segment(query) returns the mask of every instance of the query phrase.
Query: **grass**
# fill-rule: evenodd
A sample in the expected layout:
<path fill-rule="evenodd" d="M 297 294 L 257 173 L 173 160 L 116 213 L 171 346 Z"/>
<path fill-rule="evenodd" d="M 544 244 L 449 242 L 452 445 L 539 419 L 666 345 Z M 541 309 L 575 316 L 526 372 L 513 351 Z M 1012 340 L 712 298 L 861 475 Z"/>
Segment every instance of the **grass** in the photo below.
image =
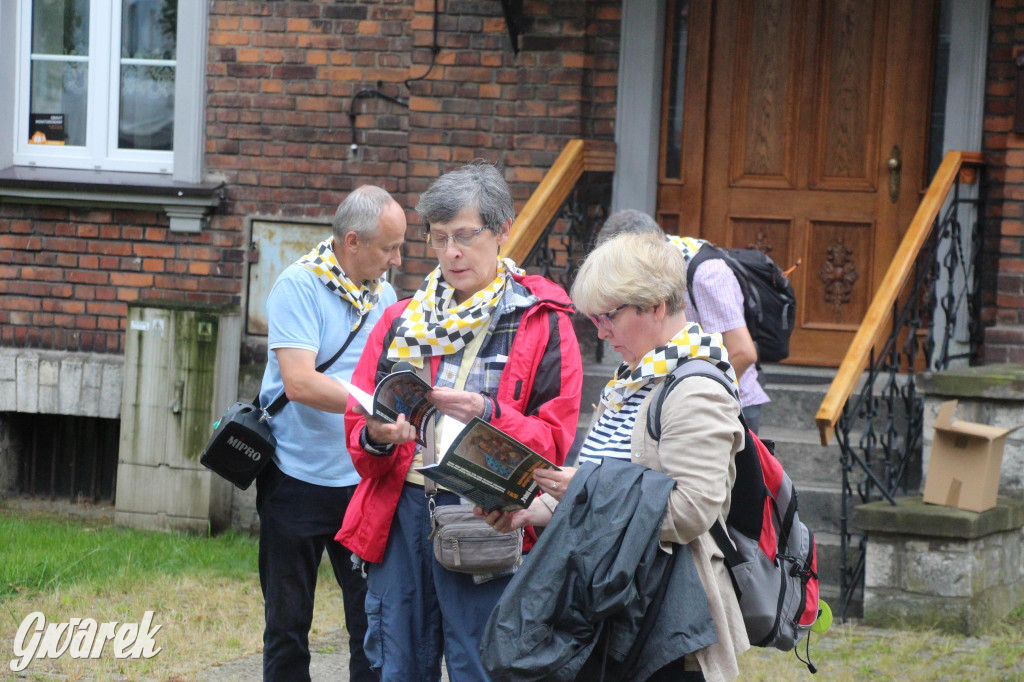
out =
<path fill-rule="evenodd" d="M 5 538 L 18 551 L 7 553 L 0 568 L 0 600 L 25 590 L 36 591 L 58 590 L 72 585 L 83 586 L 97 585 L 114 580 L 126 584 L 144 580 L 153 572 L 169 577 L 200 572 L 235 579 L 251 576 L 256 570 L 256 543 L 252 537 L 231 533 L 210 539 L 150 532 L 141 532 L 90 522 L 72 524 L 58 519 L 16 517 L 8 513 L 0 515 L 0 537 Z"/>
<path fill-rule="evenodd" d="M 888 630 L 869 628 L 848 623 L 834 625 L 830 631 L 822 636 L 815 635 L 811 641 L 811 658 L 818 670 L 817 679 L 841 682 L 859 682 L 865 680 L 962 681 L 1011 682 L 1024 680 L 1024 604 L 1003 621 L 979 638 L 951 635 L 929 630 Z M 812 679 L 806 668 L 793 654 L 763 649 L 751 649 L 740 657 L 742 680 L 764 681 Z"/>
<path fill-rule="evenodd" d="M 49 679 L 58 674 L 70 680 L 188 680 L 207 667 L 262 651 L 263 607 L 257 569 L 257 541 L 252 536 L 229 533 L 211 538 L 133 530 L 112 526 L 108 515 L 86 519 L 0 506 L 0 641 L 5 642 L 0 669 L 7 674 L 18 627 L 27 615 L 40 610 L 49 623 L 67 623 L 72 618 L 139 623 L 146 611 L 154 611 L 153 624 L 162 626 L 153 638 L 162 651 L 150 659 L 115 659 L 112 646 L 106 646 L 99 660 L 73 659 L 66 655 L 54 660 L 33 660 L 22 674 L 29 679 Z M 339 590 L 326 560 L 321 567 L 311 639 L 344 626 Z"/>
<path fill-rule="evenodd" d="M 117 660 L 107 648 L 100 660 L 33 660 L 25 674 L 28 679 L 49 679 L 58 674 L 69 680 L 192 680 L 200 670 L 260 651 L 263 623 L 262 602 L 256 566 L 257 543 L 251 536 L 232 534 L 204 537 L 145 532 L 113 527 L 108 518 L 84 519 L 0 506 L 0 640 L 6 643 L 0 669 L 7 672 L 16 630 L 27 614 L 41 610 L 49 622 L 67 622 L 73 617 L 139 622 L 147 609 L 155 611 L 153 623 L 163 626 L 154 638 L 163 651 L 149 660 Z M 982 637 L 953 636 L 931 631 L 874 629 L 851 623 L 835 624 L 827 634 L 813 636 L 810 656 L 820 672 L 813 678 L 792 653 L 754 648 L 740 656 L 741 680 L 767 681 L 820 679 L 839 682 L 869 680 L 1024 680 L 1024 605 Z M 326 561 L 322 564 L 311 640 L 343 627 L 340 594 Z"/>

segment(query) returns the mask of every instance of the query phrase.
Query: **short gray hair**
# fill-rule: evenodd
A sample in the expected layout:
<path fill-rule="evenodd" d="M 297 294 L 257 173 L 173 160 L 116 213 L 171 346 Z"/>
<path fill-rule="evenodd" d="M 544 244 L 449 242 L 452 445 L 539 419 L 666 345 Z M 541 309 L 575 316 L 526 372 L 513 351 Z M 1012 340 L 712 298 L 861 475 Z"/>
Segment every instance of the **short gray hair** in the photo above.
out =
<path fill-rule="evenodd" d="M 593 250 L 584 261 L 577 274 L 571 290 L 571 299 L 582 314 L 593 315 L 611 311 L 623 304 L 632 305 L 641 310 L 650 310 L 665 301 L 669 315 L 683 310 L 686 300 L 686 262 L 680 250 L 663 238 L 646 233 L 628 233 L 615 236 Z"/>
<path fill-rule="evenodd" d="M 613 213 L 608 217 L 597 235 L 596 242 L 598 246 L 620 234 L 649 234 L 664 237 L 664 232 L 653 218 L 647 213 L 634 209 L 624 209 Z"/>
<path fill-rule="evenodd" d="M 476 160 L 470 164 L 444 174 L 435 181 L 421 196 L 415 210 L 424 221 L 426 230 L 433 223 L 449 223 L 465 208 L 475 209 L 483 223 L 493 232 L 500 233 L 504 225 L 515 218 L 514 203 L 508 185 L 500 172 L 494 165 L 482 160 Z"/>
<path fill-rule="evenodd" d="M 358 238 L 363 241 L 371 239 L 377 235 L 379 219 L 384 210 L 392 203 L 397 203 L 385 189 L 374 185 L 363 185 L 352 191 L 339 205 L 332 222 L 334 238 L 340 242 L 348 232 L 355 232 Z"/>

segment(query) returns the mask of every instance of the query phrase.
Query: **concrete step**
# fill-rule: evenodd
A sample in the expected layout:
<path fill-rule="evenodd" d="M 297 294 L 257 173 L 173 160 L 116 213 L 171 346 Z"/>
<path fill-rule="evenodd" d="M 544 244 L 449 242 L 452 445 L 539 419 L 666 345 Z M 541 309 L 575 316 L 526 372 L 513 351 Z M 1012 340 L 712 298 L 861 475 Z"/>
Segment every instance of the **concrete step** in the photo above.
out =
<path fill-rule="evenodd" d="M 798 493 L 798 501 L 801 520 L 817 534 L 829 532 L 839 532 L 841 517 L 841 490 L 839 486 L 824 486 L 804 485 L 794 482 Z"/>
<path fill-rule="evenodd" d="M 833 614 L 835 626 L 840 623 L 840 605 L 841 601 L 840 588 L 839 584 L 830 585 L 820 584 L 819 599 L 823 599 L 829 606 Z M 845 614 L 846 620 L 863 618 L 863 598 L 859 590 L 848 606 Z M 818 636 L 816 634 L 811 646 L 813 657 L 816 644 Z M 814 656 L 814 660 L 817 661 L 818 657 Z"/>
<path fill-rule="evenodd" d="M 779 427 L 771 424 L 763 424 L 758 435 L 763 440 L 775 441 L 775 454 L 798 489 L 804 485 L 839 486 L 841 482 L 840 449 L 834 442 L 826 447 L 820 445 L 817 431 Z"/>
<path fill-rule="evenodd" d="M 818 433 L 815 416 L 825 396 L 825 391 L 822 387 L 794 385 L 769 385 L 766 390 L 771 401 L 761 406 L 761 424 L 791 429 L 801 429 L 814 434 Z"/>
<path fill-rule="evenodd" d="M 838 585 L 840 580 L 841 541 L 839 533 L 829 532 L 815 532 L 815 539 L 818 551 L 818 565 L 819 579 L 822 583 Z M 854 546 L 849 549 L 851 564 L 857 561 L 860 553 L 858 547 Z"/>
<path fill-rule="evenodd" d="M 619 363 L 600 363 L 592 362 L 583 364 L 583 383 L 581 397 L 581 416 L 585 413 L 588 417 L 587 421 L 589 425 L 589 416 L 593 411 L 593 407 L 599 401 L 601 393 L 605 386 L 611 379 Z"/>
<path fill-rule="evenodd" d="M 768 423 L 783 427 L 817 429 L 815 417 L 834 377 L 835 370 L 828 368 L 798 367 L 782 365 L 769 365 L 761 369 L 771 403 L 762 406 L 762 424 Z M 891 394 L 904 388 L 908 378 L 903 375 L 897 375 L 893 383 L 888 375 L 880 375 L 875 380 L 873 394 L 880 400 L 876 407 L 880 415 L 888 411 L 888 401 L 892 402 L 893 418 L 899 423 L 905 421 L 906 410 L 901 396 Z M 850 396 L 852 408 L 864 387 L 867 374 L 862 374 Z M 863 430 L 863 417 L 857 414 L 855 426 L 857 437 Z M 884 428 L 885 420 L 879 417 L 875 424 L 876 432 Z"/>

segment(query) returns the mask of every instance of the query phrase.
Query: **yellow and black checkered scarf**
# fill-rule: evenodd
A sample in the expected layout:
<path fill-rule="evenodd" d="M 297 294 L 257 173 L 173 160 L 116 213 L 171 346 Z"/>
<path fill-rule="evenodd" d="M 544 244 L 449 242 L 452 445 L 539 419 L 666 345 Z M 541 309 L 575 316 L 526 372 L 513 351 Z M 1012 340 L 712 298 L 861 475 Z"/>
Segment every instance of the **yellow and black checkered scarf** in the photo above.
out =
<path fill-rule="evenodd" d="M 682 237 L 674 235 L 670 235 L 667 240 L 682 252 L 687 263 L 695 256 L 700 249 L 708 241 L 689 237 Z"/>
<path fill-rule="evenodd" d="M 705 333 L 697 323 L 689 323 L 666 344 L 650 351 L 643 356 L 634 368 L 624 362 L 617 370 L 614 377 L 602 390 L 601 401 L 609 410 L 616 412 L 621 409 L 626 400 L 653 379 L 669 375 L 683 359 L 701 358 L 713 363 L 729 377 L 738 388 L 737 378 L 734 370 L 728 360 L 728 355 L 720 333 Z"/>
<path fill-rule="evenodd" d="M 510 259 L 497 258 L 497 277 L 487 286 L 462 303 L 457 305 L 454 300 L 455 288 L 440 278 L 440 267 L 435 268 L 425 279 L 398 321 L 394 338 L 388 349 L 388 359 L 409 361 L 415 366 L 422 366 L 422 358 L 437 355 L 446 355 L 458 352 L 478 333 L 486 329 L 497 304 L 501 299 L 511 275 L 524 273 Z"/>
<path fill-rule="evenodd" d="M 356 284 L 348 277 L 340 266 L 333 251 L 333 236 L 320 243 L 296 262 L 318 276 L 318 277 L 332 293 L 350 302 L 359 314 L 360 318 L 368 313 L 377 303 L 383 288 L 383 278 Z"/>

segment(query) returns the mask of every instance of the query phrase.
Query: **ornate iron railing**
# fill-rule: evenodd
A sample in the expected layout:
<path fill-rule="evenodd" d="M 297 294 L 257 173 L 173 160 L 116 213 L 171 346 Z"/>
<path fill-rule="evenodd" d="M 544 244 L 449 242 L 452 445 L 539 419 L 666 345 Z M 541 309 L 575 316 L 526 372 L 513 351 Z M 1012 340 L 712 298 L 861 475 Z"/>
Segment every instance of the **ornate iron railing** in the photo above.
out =
<path fill-rule="evenodd" d="M 902 282 L 886 320 L 879 318 L 879 324 L 889 324 L 888 337 L 870 344 L 866 371 L 862 374 L 859 392 L 846 399 L 835 427 L 842 473 L 842 494 L 840 516 L 840 602 L 837 615 L 842 619 L 863 588 L 866 536 L 850 525 L 853 505 L 885 499 L 895 504 L 895 497 L 918 492 L 922 476 L 923 397 L 917 390 L 915 371 L 947 369 L 953 361 L 975 362 L 981 341 L 979 269 L 983 214 L 980 195 L 967 196 L 961 181 L 960 165 L 981 162 L 972 156 L 958 161 L 951 177 L 951 193 L 941 192 L 934 207 L 929 229 L 908 276 L 894 277 Z M 827 439 L 824 402 L 818 420 L 825 443 Z M 965 215 L 972 224 L 964 226 Z"/>
<path fill-rule="evenodd" d="M 571 287 L 577 270 L 585 257 L 593 248 L 598 231 L 608 214 L 611 185 L 611 173 L 585 173 L 570 193 L 533 247 L 521 265 L 558 283 L 568 291 Z"/>
<path fill-rule="evenodd" d="M 521 264 L 527 271 L 544 276 L 559 284 L 569 293 L 579 268 L 588 253 L 593 249 L 598 232 L 608 214 L 612 175 L 607 172 L 589 172 L 583 174 Z M 596 337 L 592 325 L 588 322 L 577 326 L 577 335 L 585 357 L 599 363 L 603 361 L 605 343 Z"/>
<path fill-rule="evenodd" d="M 502 249 L 502 255 L 511 258 L 528 271 L 545 276 L 569 290 L 582 261 L 593 247 L 597 232 L 608 214 L 615 157 L 614 143 L 589 140 L 570 140 L 529 199 L 513 226 L 511 236 Z M 580 339 L 582 345 L 591 347 L 596 361 L 600 362 L 603 346 L 592 333 L 593 339 Z"/>

